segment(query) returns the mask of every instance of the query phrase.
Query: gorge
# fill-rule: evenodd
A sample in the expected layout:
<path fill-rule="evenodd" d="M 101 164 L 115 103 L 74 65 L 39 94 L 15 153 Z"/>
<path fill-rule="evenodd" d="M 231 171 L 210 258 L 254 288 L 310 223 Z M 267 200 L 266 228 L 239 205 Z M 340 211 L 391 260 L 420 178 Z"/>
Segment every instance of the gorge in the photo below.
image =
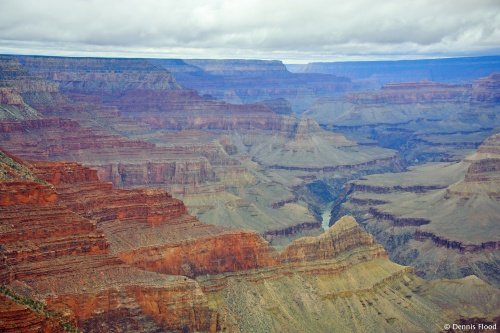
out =
<path fill-rule="evenodd" d="M 0 57 L 0 330 L 7 332 L 252 332 L 439 331 L 445 324 L 475 322 L 500 323 L 499 233 L 500 74 L 459 72 L 479 59 L 450 60 L 448 77 L 437 83 L 440 74 L 414 82 L 399 82 L 390 75 L 376 85 L 354 75 L 353 68 L 338 72 L 314 64 L 291 73 L 281 61 L 79 58 L 4 55 Z M 497 57 L 485 57 L 482 68 L 500 68 Z M 401 70 L 384 63 L 380 68 L 397 73 Z M 418 63 L 404 67 L 411 72 Z"/>

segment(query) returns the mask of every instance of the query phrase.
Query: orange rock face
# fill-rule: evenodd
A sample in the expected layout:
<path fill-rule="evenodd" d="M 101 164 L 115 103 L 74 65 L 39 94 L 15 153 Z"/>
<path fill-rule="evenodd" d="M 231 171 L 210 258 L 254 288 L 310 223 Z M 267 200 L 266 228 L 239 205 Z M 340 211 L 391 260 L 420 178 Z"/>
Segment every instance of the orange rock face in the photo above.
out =
<path fill-rule="evenodd" d="M 6 171 L 8 163 L 15 168 L 24 170 L 24 174 L 49 186 L 54 196 L 53 202 L 43 205 L 34 201 L 12 200 L 1 207 L 0 230 L 1 254 L 0 277 L 2 282 L 17 291 L 43 301 L 49 308 L 61 314 L 86 332 L 112 331 L 119 327 L 135 332 L 166 330 L 216 332 L 221 324 L 221 317 L 208 306 L 208 301 L 198 283 L 188 278 L 218 276 L 213 282 L 205 282 L 204 290 L 217 290 L 225 283 L 220 274 L 240 274 L 261 268 L 279 272 L 282 266 L 297 267 L 308 263 L 330 259 L 345 251 L 361 246 L 367 248 L 361 261 L 388 255 L 350 218 L 344 218 L 321 237 L 300 239 L 281 252 L 277 252 L 256 232 L 202 224 L 187 213 L 183 203 L 162 190 L 148 189 L 113 189 L 110 183 L 99 181 L 95 170 L 75 163 L 61 162 L 33 162 L 25 163 L 4 157 L 1 166 Z M 11 181 L 2 183 L 5 187 L 24 181 L 11 172 Z M 19 187 L 11 186 L 12 191 L 22 191 Z"/>
<path fill-rule="evenodd" d="M 27 333 L 37 333 L 41 332 L 46 333 L 63 333 L 67 331 L 60 325 L 60 323 L 54 319 L 40 314 L 30 309 L 26 306 L 21 305 L 4 295 L 0 293 L 0 331 L 7 333 L 16 333 L 20 332 Z"/>
<path fill-rule="evenodd" d="M 168 216 L 186 215 L 185 208 L 180 201 L 173 199 L 164 191 L 142 190 L 120 191 L 116 191 L 112 195 L 106 196 L 107 191 L 111 190 L 111 184 L 97 181 L 96 171 L 75 163 L 39 162 L 20 164 L 3 154 L 0 170 L 10 175 L 10 180 L 1 182 L 3 188 L 18 195 L 2 196 L 0 211 L 0 259 L 0 281 L 26 296 L 41 300 L 51 309 L 74 321 L 79 328 L 89 332 L 102 331 L 103 324 L 107 332 L 127 324 L 131 332 L 170 330 L 208 331 L 212 324 L 212 313 L 200 288 L 194 281 L 181 277 L 170 277 L 151 272 L 144 271 L 129 265 L 110 253 L 110 244 L 104 233 L 97 229 L 98 224 L 83 215 L 89 207 L 81 204 L 65 205 L 65 199 L 70 201 L 83 192 L 87 196 L 96 189 L 95 194 L 100 196 L 86 202 L 96 207 L 99 201 L 102 216 L 111 216 L 121 221 L 137 217 L 138 222 L 150 226 L 168 221 Z M 9 325 L 0 327 L 8 331 L 12 328 L 26 327 L 26 332 L 45 330 L 52 333 L 52 322 L 14 304 L 2 312 Z M 33 180 L 22 180 L 24 178 L 51 180 L 57 185 L 41 184 L 52 194 L 50 202 L 44 201 L 33 195 L 33 191 L 24 190 L 33 187 Z M 106 212 L 105 204 L 123 206 L 126 211 L 128 201 L 131 214 L 113 208 Z M 5 171 L 13 168 L 24 171 L 21 177 L 14 173 Z M 149 202 L 153 205 L 147 209 L 136 209 L 141 206 L 147 207 Z M 13 317 L 25 319 L 19 324 Z M 132 203 L 139 198 L 146 198 L 138 203 Z"/>

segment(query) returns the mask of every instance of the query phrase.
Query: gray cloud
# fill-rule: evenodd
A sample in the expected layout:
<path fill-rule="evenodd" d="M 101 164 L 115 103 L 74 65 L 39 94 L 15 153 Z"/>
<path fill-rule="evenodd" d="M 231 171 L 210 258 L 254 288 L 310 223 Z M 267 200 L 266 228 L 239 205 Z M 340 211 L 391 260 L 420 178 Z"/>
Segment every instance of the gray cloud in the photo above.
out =
<path fill-rule="evenodd" d="M 260 58 L 311 60 L 336 60 L 343 57 L 376 58 L 420 57 L 495 54 L 500 53 L 500 2 L 496 0 L 410 0 L 389 0 L 383 1 L 361 0 L 338 1 L 326 0 L 248 0 L 244 1 L 226 0 L 186 0 L 182 1 L 164 0 L 123 0 L 119 1 L 71 0 L 0 0 L 0 53 L 38 53 L 45 54 L 173 57 Z"/>

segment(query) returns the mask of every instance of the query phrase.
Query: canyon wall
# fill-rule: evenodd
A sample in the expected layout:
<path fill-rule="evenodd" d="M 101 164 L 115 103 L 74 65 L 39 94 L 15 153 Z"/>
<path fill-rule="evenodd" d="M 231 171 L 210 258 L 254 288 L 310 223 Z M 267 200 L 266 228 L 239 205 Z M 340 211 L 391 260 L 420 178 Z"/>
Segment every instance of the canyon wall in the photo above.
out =
<path fill-rule="evenodd" d="M 375 61 L 316 63 L 309 63 L 301 68 L 296 72 L 303 73 L 322 73 L 333 74 L 341 76 L 346 76 L 356 81 L 360 80 L 369 81 L 374 86 L 381 86 L 388 83 L 395 82 L 412 82 L 420 81 L 425 79 L 447 83 L 460 83 L 469 82 L 482 77 L 490 75 L 491 73 L 500 71 L 500 58 L 497 56 L 487 56 L 483 57 L 471 57 L 440 59 L 411 60 L 393 61 Z"/>
<path fill-rule="evenodd" d="M 60 332 L 60 327 L 76 327 L 86 332 L 110 331 L 119 329 L 129 332 L 155 332 L 163 330 L 178 332 L 245 332 L 252 328 L 258 332 L 280 331 L 284 327 L 298 333 L 308 325 L 319 330 L 350 329 L 364 324 L 355 318 L 370 317 L 370 327 L 395 332 L 406 326 L 427 330 L 459 317 L 459 312 L 445 314 L 444 309 L 415 291 L 424 282 L 413 274 L 411 268 L 397 265 L 387 260 L 387 252 L 350 217 L 343 217 L 321 236 L 302 238 L 293 242 L 281 252 L 273 249 L 257 232 L 203 224 L 187 214 L 184 204 L 161 189 L 114 189 L 110 183 L 98 181 L 97 171 L 73 162 L 23 161 L 11 155 L 1 153 L 2 186 L 12 192 L 28 195 L 18 184 L 37 182 L 46 186 L 53 195 L 51 202 L 23 201 L 5 203 L 0 209 L 2 218 L 0 222 L 1 255 L 0 276 L 4 286 L 1 295 L 6 301 L 0 315 L 7 319 L 0 326 L 4 330 L 25 326 L 27 330 L 43 328 L 48 332 Z M 353 307 L 358 315 L 344 318 L 339 313 Z M 26 319 L 23 323 L 12 321 L 12 316 L 22 315 Z M 483 315 L 489 318 L 498 314 L 484 310 Z M 494 300 L 487 300 L 494 307 Z"/>
<path fill-rule="evenodd" d="M 369 176 L 365 179 L 349 182 L 335 206 L 335 213 L 332 218 L 348 213 L 359 217 L 360 223 L 376 237 L 389 251 L 393 260 L 400 263 L 414 266 L 417 274 L 429 279 L 439 277 L 452 278 L 463 277 L 472 273 L 497 286 L 499 282 L 494 268 L 498 265 L 500 244 L 497 230 L 499 187 L 497 167 L 499 163 L 498 144 L 500 135 L 496 134 L 490 137 L 478 148 L 477 152 L 458 163 L 446 163 L 415 167 L 410 171 L 401 175 L 385 176 Z"/>

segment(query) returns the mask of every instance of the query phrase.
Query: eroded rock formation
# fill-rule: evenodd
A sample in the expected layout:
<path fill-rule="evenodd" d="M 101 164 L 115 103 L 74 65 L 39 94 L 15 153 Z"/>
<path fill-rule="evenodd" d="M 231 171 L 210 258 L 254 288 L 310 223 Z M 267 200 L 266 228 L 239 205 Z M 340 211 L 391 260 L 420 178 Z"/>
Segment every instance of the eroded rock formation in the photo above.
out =
<path fill-rule="evenodd" d="M 499 282 L 496 270 L 500 254 L 500 246 L 498 230 L 499 205 L 498 201 L 500 185 L 498 179 L 499 152 L 498 147 L 500 136 L 496 134 L 487 139 L 478 149 L 476 153 L 459 163 L 433 164 L 417 167 L 406 173 L 389 177 L 385 175 L 371 176 L 348 183 L 342 196 L 338 199 L 337 216 L 348 213 L 355 215 L 360 221 L 388 250 L 394 261 L 414 266 L 418 274 L 427 278 L 450 278 L 463 277 L 472 273 L 497 286 Z"/>
<path fill-rule="evenodd" d="M 24 327 L 57 332 L 62 323 L 70 323 L 86 332 L 112 331 L 119 328 L 132 332 L 155 332 L 159 330 L 201 332 L 239 332 L 253 329 L 259 332 L 280 331 L 283 327 L 297 333 L 308 326 L 321 330 L 350 329 L 361 324 L 353 317 L 342 317 L 339 313 L 353 306 L 359 314 L 370 317 L 370 327 L 396 331 L 404 327 L 425 328 L 450 320 L 439 306 L 413 291 L 423 282 L 412 274 L 412 269 L 394 264 L 387 259 L 387 252 L 350 217 L 343 217 L 321 236 L 303 238 L 293 242 L 281 252 L 274 250 L 257 232 L 202 224 L 187 214 L 182 202 L 173 198 L 164 191 L 151 189 L 112 189 L 111 184 L 97 180 L 97 171 L 75 163 L 63 162 L 25 162 L 2 153 L 3 184 L 15 192 L 23 192 L 15 183 L 36 181 L 48 186 L 55 197 L 52 202 L 44 203 L 19 201 L 5 204 L 1 207 L 0 233 L 2 262 L 0 268 L 2 283 L 15 292 L 32 299 L 33 308 L 57 314 L 52 317 L 24 307 L 4 290 L 3 329 L 7 330 L 22 324 L 8 319 L 22 314 Z M 331 316 L 339 316 L 340 321 L 331 321 Z M 495 311 L 486 313 L 488 317 L 496 315 Z M 407 315 L 410 308 L 413 316 Z"/>
<path fill-rule="evenodd" d="M 186 278 L 164 276 L 132 267 L 110 253 L 110 243 L 105 234 L 98 230 L 96 221 L 85 218 L 78 210 L 80 206 L 77 202 L 65 201 L 65 195 L 57 186 L 70 186 L 88 192 L 93 187 L 110 190 L 111 186 L 97 181 L 96 172 L 72 163 L 47 163 L 22 165 L 2 153 L 2 168 L 10 179 L 2 181 L 1 236 L 2 249 L 1 282 L 26 297 L 42 301 L 50 310 L 61 314 L 62 318 L 74 321 L 75 325 L 87 332 L 100 331 L 103 325 L 109 330 L 127 325 L 132 332 L 151 332 L 160 329 L 180 330 L 186 328 L 192 331 L 209 331 L 212 315 L 205 298 L 195 282 Z M 50 200 L 33 200 L 37 197 L 24 189 L 33 186 L 33 181 L 14 176 L 10 169 L 25 171 L 30 168 L 30 178 L 37 179 L 46 187 L 46 192 L 51 192 Z M 26 310 L 20 310 L 26 312 L 26 327 L 49 327 L 50 320 Z M 5 190 L 18 193 L 17 200 L 3 201 Z M 184 214 L 185 208 L 180 212 L 165 210 L 175 215 Z M 7 322 L 3 328 L 11 329 L 13 322 Z M 162 201 L 176 201 L 167 195 Z M 124 195 L 122 202 L 135 198 Z M 135 199 L 148 192 L 136 193 Z M 9 311 L 15 311 L 17 305 L 12 305 Z M 190 300 L 179 304 L 178 299 Z M 55 184 L 44 183 L 43 179 Z M 26 195 L 33 199 L 27 201 Z M 32 173 L 39 173 L 39 178 Z"/>

